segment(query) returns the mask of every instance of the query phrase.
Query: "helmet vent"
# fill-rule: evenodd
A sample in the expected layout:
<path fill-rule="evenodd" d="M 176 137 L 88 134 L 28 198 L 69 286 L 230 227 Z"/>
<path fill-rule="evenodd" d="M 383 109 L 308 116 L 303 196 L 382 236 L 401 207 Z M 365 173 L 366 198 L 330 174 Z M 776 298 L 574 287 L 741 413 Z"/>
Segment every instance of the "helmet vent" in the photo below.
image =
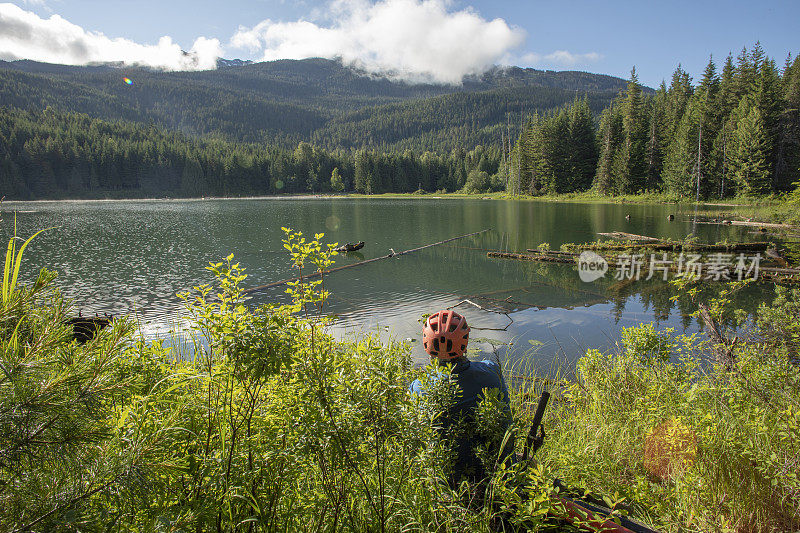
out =
<path fill-rule="evenodd" d="M 451 353 L 453 344 L 452 340 L 448 339 L 447 342 L 447 346 L 446 351 Z"/>
<path fill-rule="evenodd" d="M 454 332 L 457 328 L 458 326 L 459 325 L 454 323 L 450 325 L 448 329 L 449 332 Z"/>
<path fill-rule="evenodd" d="M 439 340 L 440 339 L 437 338 L 433 339 L 433 348 L 437 353 L 440 349 L 439 344 Z"/>

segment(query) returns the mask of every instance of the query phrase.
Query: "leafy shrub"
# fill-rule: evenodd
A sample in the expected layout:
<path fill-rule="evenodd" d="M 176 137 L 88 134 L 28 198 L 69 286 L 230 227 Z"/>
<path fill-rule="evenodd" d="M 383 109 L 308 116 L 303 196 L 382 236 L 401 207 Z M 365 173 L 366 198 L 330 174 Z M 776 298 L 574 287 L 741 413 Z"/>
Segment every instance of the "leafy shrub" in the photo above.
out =
<path fill-rule="evenodd" d="M 658 331 L 649 323 L 623 330 L 621 347 L 607 355 L 591 349 L 578 363 L 576 382 L 566 383 L 562 400 L 548 417 L 552 438 L 543 449 L 543 464 L 569 481 L 599 494 L 618 493 L 630 503 L 630 511 L 668 531 L 687 530 L 716 531 L 793 531 L 800 527 L 800 373 L 792 354 L 800 291 L 779 290 L 774 306 L 763 305 L 758 313 L 750 341 L 735 344 L 733 366 L 719 365 L 707 358 L 707 343 L 696 336 L 674 336 L 670 330 Z M 725 297 L 711 305 L 721 314 L 727 313 Z"/>

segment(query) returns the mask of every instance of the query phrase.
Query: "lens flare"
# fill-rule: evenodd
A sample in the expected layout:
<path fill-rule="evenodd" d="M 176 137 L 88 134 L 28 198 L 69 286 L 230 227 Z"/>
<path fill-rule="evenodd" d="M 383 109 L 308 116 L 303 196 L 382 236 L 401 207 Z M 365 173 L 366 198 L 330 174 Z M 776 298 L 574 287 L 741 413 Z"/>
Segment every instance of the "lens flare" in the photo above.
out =
<path fill-rule="evenodd" d="M 133 83 L 134 82 L 130 79 L 126 77 L 124 78 L 123 79 L 124 83 L 126 83 L 128 85 L 132 85 Z"/>
<path fill-rule="evenodd" d="M 328 230 L 333 231 L 337 231 L 340 227 L 340 219 L 333 214 L 325 219 L 325 224 Z"/>

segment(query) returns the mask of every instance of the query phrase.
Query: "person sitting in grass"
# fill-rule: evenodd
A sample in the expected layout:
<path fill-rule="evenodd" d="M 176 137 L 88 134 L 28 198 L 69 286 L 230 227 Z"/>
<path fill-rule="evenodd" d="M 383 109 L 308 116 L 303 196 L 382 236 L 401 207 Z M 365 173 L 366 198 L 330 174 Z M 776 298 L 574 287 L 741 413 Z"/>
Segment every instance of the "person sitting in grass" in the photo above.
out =
<path fill-rule="evenodd" d="M 443 435 L 449 435 L 454 446 L 453 469 L 449 481 L 453 487 L 465 479 L 473 483 L 479 482 L 488 476 L 483 462 L 498 458 L 499 447 L 512 418 L 509 400 L 509 393 L 498 364 L 490 360 L 470 361 L 466 356 L 470 330 L 466 318 L 451 310 L 443 310 L 429 315 L 423 327 L 423 348 L 441 366 L 449 366 L 449 372 L 437 372 L 426 380 L 427 385 L 418 379 L 411 384 L 410 392 L 423 397 L 428 392 L 427 388 L 446 377 L 458 384 L 455 399 L 442 415 L 440 425 Z M 490 392 L 500 408 L 499 426 L 490 431 L 476 419 L 480 404 Z M 513 439 L 508 439 L 502 457 L 509 455 L 514 450 Z M 476 453 L 479 448 L 489 452 L 484 454 Z"/>

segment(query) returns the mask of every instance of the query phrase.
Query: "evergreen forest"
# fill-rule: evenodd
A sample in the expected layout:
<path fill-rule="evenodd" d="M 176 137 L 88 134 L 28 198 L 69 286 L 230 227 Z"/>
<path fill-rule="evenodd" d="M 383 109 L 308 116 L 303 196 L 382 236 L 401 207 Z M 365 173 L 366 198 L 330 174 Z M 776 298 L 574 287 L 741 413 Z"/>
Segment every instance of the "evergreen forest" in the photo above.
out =
<path fill-rule="evenodd" d="M 236 65 L 198 73 L 161 73 L 137 68 L 132 86 L 119 83 L 120 69 L 108 67 L 69 67 L 20 61 L 0 64 L 0 190 L 7 199 L 237 196 L 355 191 L 361 193 L 453 191 L 537 195 L 593 191 L 601 196 L 659 192 L 679 200 L 771 195 L 791 190 L 800 177 L 800 59 L 789 56 L 781 68 L 757 45 L 725 59 L 720 72 L 712 57 L 697 84 L 680 66 L 656 91 L 640 85 L 634 67 L 628 82 L 607 76 L 572 72 L 555 73 L 523 69 L 496 70 L 465 80 L 462 86 L 413 85 L 368 77 L 330 60 L 312 60 Z"/>

